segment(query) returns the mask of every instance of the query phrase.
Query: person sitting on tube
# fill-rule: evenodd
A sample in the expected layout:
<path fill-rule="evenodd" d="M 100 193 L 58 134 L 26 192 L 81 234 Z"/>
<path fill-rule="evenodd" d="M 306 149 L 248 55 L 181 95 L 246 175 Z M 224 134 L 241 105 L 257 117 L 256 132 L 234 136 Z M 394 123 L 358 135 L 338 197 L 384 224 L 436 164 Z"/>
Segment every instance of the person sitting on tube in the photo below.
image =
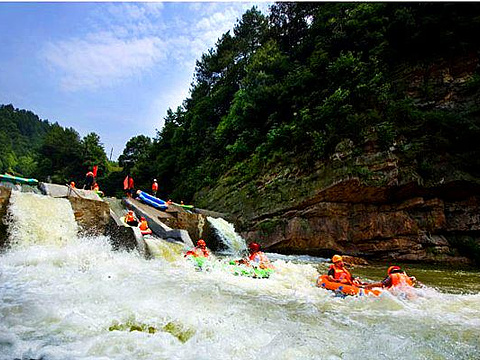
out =
<path fill-rule="evenodd" d="M 208 249 L 204 240 L 203 239 L 199 239 L 197 243 L 197 246 L 190 250 L 185 253 L 185 256 L 202 257 L 208 258 L 210 255 L 210 253 Z"/>
<path fill-rule="evenodd" d="M 416 282 L 416 278 L 412 276 L 408 276 L 405 271 L 398 266 L 390 266 L 387 271 L 387 277 L 380 282 L 372 283 L 365 286 L 366 289 L 369 289 L 377 287 L 387 288 L 390 289 L 398 287 L 408 288 L 413 286 Z"/>
<path fill-rule="evenodd" d="M 129 210 L 127 215 L 125 217 L 125 221 L 128 225 L 133 226 L 138 226 L 138 221 L 135 217 L 133 210 Z"/>
<path fill-rule="evenodd" d="M 259 268 L 266 269 L 273 269 L 274 267 L 264 252 L 261 251 L 261 247 L 258 243 L 254 242 L 250 242 L 248 246 L 249 251 L 249 255 L 248 259 L 251 265 L 261 267 Z"/>
<path fill-rule="evenodd" d="M 140 222 L 138 226 L 141 231 L 144 232 L 149 232 L 148 222 L 147 222 L 146 218 L 142 216 L 140 219 Z"/>
<path fill-rule="evenodd" d="M 338 255 L 334 255 L 332 258 L 333 265 L 331 265 L 327 274 L 330 281 L 337 282 L 349 285 L 361 286 L 363 284 L 357 279 L 352 277 L 351 273 L 346 269 L 343 260 L 342 256 Z"/>

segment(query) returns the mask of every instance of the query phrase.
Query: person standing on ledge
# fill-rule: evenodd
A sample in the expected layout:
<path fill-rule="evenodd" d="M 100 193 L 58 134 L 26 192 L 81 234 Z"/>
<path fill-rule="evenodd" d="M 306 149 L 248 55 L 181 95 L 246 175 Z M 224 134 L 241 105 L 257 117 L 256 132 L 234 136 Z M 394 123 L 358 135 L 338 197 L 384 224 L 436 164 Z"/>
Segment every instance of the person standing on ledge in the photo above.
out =
<path fill-rule="evenodd" d="M 133 178 L 129 175 L 127 175 L 123 183 L 125 192 L 128 197 L 134 197 L 134 182 Z"/>
<path fill-rule="evenodd" d="M 151 187 L 152 189 L 152 194 L 155 198 L 157 196 L 158 186 L 157 179 L 154 179 Z"/>
<path fill-rule="evenodd" d="M 84 189 L 88 190 L 92 190 L 95 181 L 94 177 L 94 173 L 92 171 L 88 171 L 86 174 Z"/>

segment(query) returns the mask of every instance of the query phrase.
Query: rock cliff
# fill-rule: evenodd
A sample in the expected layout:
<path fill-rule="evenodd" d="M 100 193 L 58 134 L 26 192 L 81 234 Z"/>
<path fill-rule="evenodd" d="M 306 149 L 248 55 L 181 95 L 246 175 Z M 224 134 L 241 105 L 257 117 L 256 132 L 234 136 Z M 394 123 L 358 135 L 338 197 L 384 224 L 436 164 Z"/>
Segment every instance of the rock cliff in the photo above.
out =
<path fill-rule="evenodd" d="M 228 213 L 246 239 L 258 241 L 269 250 L 287 253 L 307 253 L 327 256 L 336 252 L 378 260 L 389 260 L 454 263 L 480 263 L 480 185 L 478 169 L 460 169 L 447 148 L 428 152 L 419 147 L 419 138 L 394 137 L 386 148 L 381 146 L 381 128 L 371 128 L 364 131 L 364 143 L 355 145 L 348 139 L 342 140 L 331 157 L 320 162 L 303 162 L 308 166 L 300 166 L 298 162 L 281 162 L 264 170 L 256 179 L 243 179 L 227 174 L 217 186 L 205 193 L 199 193 L 196 202 L 206 208 Z M 471 92 L 469 85 L 477 75 L 479 60 L 477 54 L 449 61 L 439 60 L 416 68 L 408 67 L 397 70 L 397 85 L 407 96 L 413 99 L 418 109 L 440 110 L 445 109 L 464 111 L 475 107 L 480 101 L 479 90 Z M 417 136 L 428 136 L 428 129 L 417 129 Z M 479 117 L 470 111 L 469 116 Z"/>

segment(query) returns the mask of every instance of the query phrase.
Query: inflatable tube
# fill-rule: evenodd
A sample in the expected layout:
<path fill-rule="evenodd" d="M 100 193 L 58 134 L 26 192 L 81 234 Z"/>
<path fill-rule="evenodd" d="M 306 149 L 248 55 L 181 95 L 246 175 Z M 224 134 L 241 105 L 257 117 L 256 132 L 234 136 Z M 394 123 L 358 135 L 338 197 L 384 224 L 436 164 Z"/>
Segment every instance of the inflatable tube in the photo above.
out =
<path fill-rule="evenodd" d="M 187 255 L 186 258 L 189 261 L 193 263 L 197 270 L 201 270 L 208 269 L 209 266 L 211 266 L 211 263 L 209 259 L 205 257 L 199 257 L 191 255 Z"/>
<path fill-rule="evenodd" d="M 141 235 L 150 235 L 152 234 L 152 230 L 149 228 L 145 230 L 141 230 L 139 231 L 143 234 Z"/>
<path fill-rule="evenodd" d="M 349 285 L 330 281 L 327 275 L 322 275 L 318 282 L 318 286 L 332 291 L 346 295 L 357 296 L 371 295 L 378 296 L 383 292 L 379 289 L 364 289 L 353 285 Z"/>
<path fill-rule="evenodd" d="M 173 202 L 172 203 L 172 204 L 183 208 L 186 209 L 192 209 L 195 207 L 192 205 L 184 205 Z"/>
<path fill-rule="evenodd" d="M 39 184 L 37 179 L 30 178 L 30 179 L 19 177 L 14 176 L 6 174 L 2 174 L 4 175 L 0 175 L 0 181 L 4 181 L 16 184 L 18 183 L 22 184 L 35 185 Z"/>
<path fill-rule="evenodd" d="M 123 225 L 129 227 L 135 227 L 133 226 L 128 224 L 125 220 L 125 216 L 121 216 L 123 217 L 120 217 L 120 219 Z"/>
<path fill-rule="evenodd" d="M 233 263 L 234 264 L 230 263 L 228 267 L 230 272 L 234 275 L 237 276 L 242 276 L 256 278 L 269 278 L 274 271 L 273 269 L 264 269 L 256 267 L 252 267 Z"/>
<path fill-rule="evenodd" d="M 140 230 L 141 234 L 145 236 L 146 235 L 150 235 L 152 234 L 152 230 L 149 228 L 146 230 Z M 120 219 L 123 225 L 129 227 L 134 227 L 136 226 L 129 225 L 125 220 L 125 216 L 122 216 Z"/>
<path fill-rule="evenodd" d="M 139 191 L 137 195 L 140 200 L 145 203 L 158 209 L 163 210 L 167 209 L 169 207 L 168 206 L 165 201 L 164 201 L 146 193 L 146 192 Z"/>

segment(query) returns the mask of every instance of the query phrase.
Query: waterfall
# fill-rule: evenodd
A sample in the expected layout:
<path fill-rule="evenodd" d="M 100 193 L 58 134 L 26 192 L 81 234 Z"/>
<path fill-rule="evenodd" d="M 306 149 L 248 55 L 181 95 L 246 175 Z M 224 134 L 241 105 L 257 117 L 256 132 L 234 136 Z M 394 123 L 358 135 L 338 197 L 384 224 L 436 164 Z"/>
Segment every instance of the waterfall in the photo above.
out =
<path fill-rule="evenodd" d="M 31 245 L 55 245 L 59 246 L 63 245 L 71 239 L 76 238 L 77 230 L 77 225 L 70 202 L 66 199 L 49 197 L 32 193 L 22 193 L 14 190 L 11 195 L 10 204 L 8 212 L 9 230 L 9 238 L 11 246 L 20 247 L 27 247 Z"/>
<path fill-rule="evenodd" d="M 214 228 L 217 235 L 225 246 L 226 249 L 224 251 L 229 254 L 238 255 L 246 250 L 246 245 L 245 241 L 235 230 L 234 225 L 221 218 L 206 217 L 207 219 L 213 228 Z"/>
<path fill-rule="evenodd" d="M 171 262 L 175 261 L 183 257 L 182 252 L 184 248 L 184 245 L 179 243 L 171 243 L 153 236 L 146 236 L 144 239 L 146 244 L 148 248 L 149 253 L 155 258 L 161 258 Z"/>

